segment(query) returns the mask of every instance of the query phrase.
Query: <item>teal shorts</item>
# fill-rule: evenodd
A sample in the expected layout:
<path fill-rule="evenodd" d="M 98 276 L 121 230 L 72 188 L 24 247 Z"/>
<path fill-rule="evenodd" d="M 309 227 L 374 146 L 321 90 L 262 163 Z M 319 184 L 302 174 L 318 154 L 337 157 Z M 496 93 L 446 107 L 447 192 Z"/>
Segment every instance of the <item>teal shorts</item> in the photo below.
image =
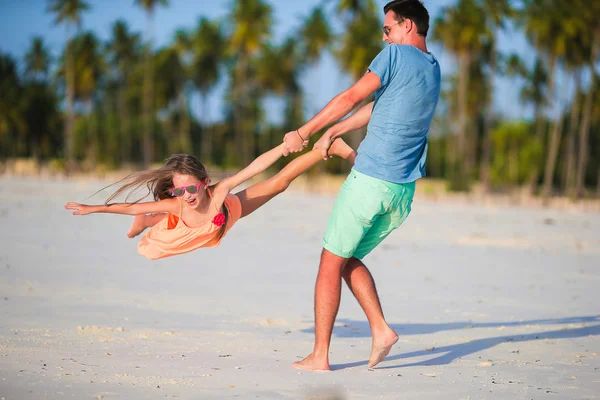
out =
<path fill-rule="evenodd" d="M 405 183 L 394 183 L 371 177 L 356 171 L 352 170 L 342 186 L 331 213 L 323 241 L 323 247 L 332 253 L 341 257 L 362 259 L 386 238 L 390 233 L 401 225 L 410 213 L 415 190 L 415 182 Z"/>

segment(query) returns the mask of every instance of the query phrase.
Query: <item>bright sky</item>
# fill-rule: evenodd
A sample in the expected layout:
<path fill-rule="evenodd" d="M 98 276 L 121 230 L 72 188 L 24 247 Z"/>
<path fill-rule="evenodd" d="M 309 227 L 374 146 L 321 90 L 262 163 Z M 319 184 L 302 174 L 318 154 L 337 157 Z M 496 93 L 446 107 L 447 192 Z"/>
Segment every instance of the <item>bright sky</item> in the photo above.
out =
<path fill-rule="evenodd" d="M 21 61 L 34 36 L 42 36 L 56 58 L 61 52 L 66 38 L 65 27 L 54 25 L 54 16 L 47 12 L 48 0 L 0 0 L 0 52 L 9 53 Z M 193 28 L 200 16 L 225 20 L 233 0 L 170 0 L 167 8 L 159 7 L 156 12 L 154 23 L 155 46 L 161 46 L 171 42 L 177 28 Z M 107 40 L 110 36 L 111 25 L 118 19 L 124 19 L 133 31 L 145 33 L 146 13 L 131 0 L 87 0 L 92 6 L 91 10 L 83 14 L 83 30 L 93 30 L 101 40 Z M 301 79 L 307 98 L 305 106 L 307 116 L 311 117 L 333 97 L 352 83 L 342 72 L 330 55 L 324 55 L 318 65 L 306 71 Z M 274 38 L 276 42 L 298 28 L 302 20 L 321 0 L 266 0 L 274 9 Z M 530 111 L 518 104 L 518 85 L 516 81 L 500 78 L 495 81 L 496 93 L 495 108 L 508 116 L 530 115 Z M 534 58 L 522 34 L 509 32 L 500 36 L 500 49 L 505 52 L 518 52 L 530 66 Z M 222 81 L 211 96 L 209 121 L 222 117 L 223 103 L 223 91 L 227 83 Z M 443 73 L 453 72 L 455 63 L 453 57 L 437 45 L 430 42 L 429 47 L 440 62 Z M 457 0 L 424 0 L 433 22 L 444 6 L 455 4 Z M 267 115 L 270 121 L 280 122 L 283 111 L 282 103 L 270 100 L 267 104 Z M 192 110 L 200 110 L 199 99 L 195 98 L 191 103 Z M 380 10 L 386 4 L 387 0 L 376 0 Z M 372 27 L 379 33 L 380 26 Z"/>

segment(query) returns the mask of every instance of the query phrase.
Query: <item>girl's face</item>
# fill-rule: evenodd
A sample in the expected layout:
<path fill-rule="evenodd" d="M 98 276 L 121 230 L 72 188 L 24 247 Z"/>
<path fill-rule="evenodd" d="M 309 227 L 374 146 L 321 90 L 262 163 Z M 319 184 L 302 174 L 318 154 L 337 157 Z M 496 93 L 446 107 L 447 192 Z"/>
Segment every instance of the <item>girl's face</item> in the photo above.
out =
<path fill-rule="evenodd" d="M 206 195 L 206 190 L 208 183 L 208 177 L 203 181 L 198 180 L 195 176 L 176 173 L 173 176 L 173 186 L 175 193 L 173 194 L 177 195 L 183 191 L 183 194 L 180 196 L 187 206 L 195 210 L 199 206 Z M 195 192 L 196 193 L 190 193 L 190 191 Z"/>

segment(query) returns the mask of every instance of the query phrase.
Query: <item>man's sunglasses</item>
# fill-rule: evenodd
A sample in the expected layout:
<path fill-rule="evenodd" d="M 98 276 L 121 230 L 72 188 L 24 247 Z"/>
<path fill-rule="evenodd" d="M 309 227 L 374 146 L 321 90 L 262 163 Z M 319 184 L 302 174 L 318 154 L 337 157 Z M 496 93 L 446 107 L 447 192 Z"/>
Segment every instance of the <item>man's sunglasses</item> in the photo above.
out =
<path fill-rule="evenodd" d="M 387 37 L 389 37 L 389 33 L 390 34 L 393 27 L 402 23 L 407 19 L 402 19 L 402 20 L 396 23 L 389 26 L 384 26 L 382 27 L 384 35 Z"/>

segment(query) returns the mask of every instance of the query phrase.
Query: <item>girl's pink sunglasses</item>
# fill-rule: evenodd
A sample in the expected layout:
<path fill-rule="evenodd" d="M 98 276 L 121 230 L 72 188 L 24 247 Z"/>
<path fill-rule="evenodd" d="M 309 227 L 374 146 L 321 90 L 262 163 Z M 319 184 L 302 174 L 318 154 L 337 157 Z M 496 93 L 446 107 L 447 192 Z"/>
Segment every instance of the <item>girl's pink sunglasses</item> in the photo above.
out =
<path fill-rule="evenodd" d="M 191 194 L 195 194 L 199 191 L 201 186 L 205 185 L 205 183 L 198 183 L 200 184 L 186 186 L 178 187 L 174 187 L 172 190 L 172 196 L 179 197 L 183 196 L 186 191 Z"/>

